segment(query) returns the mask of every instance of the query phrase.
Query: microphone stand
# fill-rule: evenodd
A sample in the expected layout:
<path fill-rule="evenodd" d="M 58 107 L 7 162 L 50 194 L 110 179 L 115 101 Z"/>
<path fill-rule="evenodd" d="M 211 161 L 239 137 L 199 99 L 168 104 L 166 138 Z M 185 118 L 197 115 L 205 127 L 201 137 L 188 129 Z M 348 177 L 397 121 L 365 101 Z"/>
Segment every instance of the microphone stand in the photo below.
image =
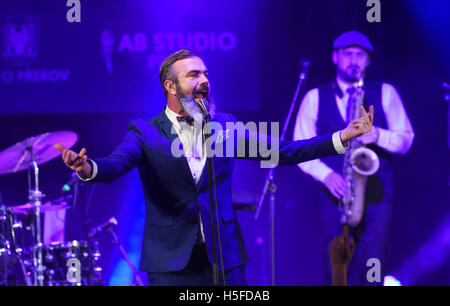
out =
<path fill-rule="evenodd" d="M 275 286 L 275 218 L 275 196 L 277 187 L 274 181 L 274 168 L 271 168 L 267 174 L 264 186 L 258 205 L 257 209 L 255 213 L 254 220 L 258 219 L 266 194 L 270 189 L 270 243 L 271 265 L 271 285 Z M 307 60 L 302 60 L 302 66 L 303 68 L 299 75 L 299 79 L 295 93 L 291 103 L 289 111 L 285 120 L 280 140 L 283 140 L 287 131 L 294 108 L 300 92 L 300 90 L 307 75 L 307 70 L 310 64 Z"/>
<path fill-rule="evenodd" d="M 224 272 L 222 250 L 220 241 L 219 223 L 217 219 L 217 228 L 214 218 L 214 203 L 218 203 L 217 202 L 215 191 L 215 183 L 214 170 L 213 159 L 210 152 L 208 145 L 205 146 L 207 140 L 211 135 L 211 124 L 207 124 L 211 122 L 211 116 L 209 112 L 207 103 L 204 99 L 200 99 L 198 105 L 201 109 L 204 116 L 202 124 L 202 133 L 203 145 L 206 149 L 206 158 L 209 190 L 210 218 L 212 237 L 213 259 L 213 282 L 214 286 L 219 286 L 219 275 L 217 258 L 216 239 L 216 231 L 218 236 L 219 242 L 219 254 L 221 259 L 222 269 L 222 273 Z M 225 287 L 226 284 L 225 275 L 223 274 L 223 281 Z M 218 214 L 217 208 L 216 204 L 216 214 Z M 197 87 L 197 85 L 193 91 L 194 93 Z"/>
<path fill-rule="evenodd" d="M 144 284 L 139 275 L 136 269 L 127 255 L 125 250 L 122 245 L 118 236 L 115 231 L 114 227 L 110 226 L 109 226 L 107 230 L 108 231 L 110 232 L 113 238 L 113 244 L 117 245 L 121 253 L 121 254 L 127 263 L 129 267 L 133 274 L 134 280 L 132 284 L 133 286 L 136 282 L 138 286 L 144 286 Z"/>
<path fill-rule="evenodd" d="M 82 216 L 83 224 L 84 235 L 90 250 L 95 244 L 95 248 L 97 248 L 96 243 L 89 234 L 89 229 L 91 222 L 89 218 L 89 209 L 91 202 L 93 193 L 96 185 L 95 184 L 91 186 L 89 195 L 87 201 L 86 200 L 85 190 L 82 190 L 81 195 L 82 210 L 83 212 Z M 76 181 L 74 191 L 74 201 L 73 199 L 74 207 L 77 203 L 77 200 L 79 192 L 79 187 L 83 187 L 86 185 L 82 182 Z M 90 256 L 89 261 L 89 270 L 92 271 L 95 269 L 95 265 L 94 258 Z M 88 273 L 88 284 L 94 285 L 94 281 L 93 278 L 92 273 Z"/>
<path fill-rule="evenodd" d="M 214 217 L 214 206 L 215 192 L 213 192 L 213 187 L 215 190 L 215 179 L 213 176 L 213 160 L 207 145 L 206 146 L 207 154 L 206 158 L 207 166 L 209 194 L 210 218 L 212 237 L 213 261 L 213 281 L 214 286 L 219 286 L 219 276 L 217 254 L 216 229 L 216 225 Z M 205 131 L 205 127 L 209 128 L 208 127 L 208 123 L 211 121 L 211 117 L 208 112 L 205 116 L 202 126 L 203 132 L 202 130 L 203 145 L 205 145 L 207 140 L 211 135 L 211 131 Z M 222 259 L 222 253 L 221 246 L 219 246 L 220 250 L 220 256 Z M 218 233 L 219 237 L 221 233 Z M 218 230 L 218 223 L 217 228 Z M 223 271 L 223 265 L 222 268 Z M 219 241 L 220 242 L 220 237 Z"/>

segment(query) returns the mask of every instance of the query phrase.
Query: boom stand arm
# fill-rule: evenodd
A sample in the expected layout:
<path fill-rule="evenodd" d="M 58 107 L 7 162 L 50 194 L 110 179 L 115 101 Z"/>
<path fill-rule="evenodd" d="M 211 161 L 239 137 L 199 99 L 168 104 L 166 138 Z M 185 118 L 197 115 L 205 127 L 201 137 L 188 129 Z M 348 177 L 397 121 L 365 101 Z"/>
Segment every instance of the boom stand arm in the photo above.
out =
<path fill-rule="evenodd" d="M 274 183 L 274 168 L 271 168 L 267 174 L 264 186 L 258 205 L 254 218 L 256 220 L 258 219 L 266 193 L 270 190 L 271 191 L 270 218 L 270 224 L 271 232 L 270 230 L 271 245 L 270 249 L 271 257 L 271 285 L 275 287 L 275 198 L 276 186 Z M 280 140 L 284 139 L 297 100 L 304 80 L 306 79 L 306 72 L 302 71 L 299 75 L 299 79 L 295 93 L 293 98 L 291 102 L 290 108 L 286 119 L 285 120 Z"/>

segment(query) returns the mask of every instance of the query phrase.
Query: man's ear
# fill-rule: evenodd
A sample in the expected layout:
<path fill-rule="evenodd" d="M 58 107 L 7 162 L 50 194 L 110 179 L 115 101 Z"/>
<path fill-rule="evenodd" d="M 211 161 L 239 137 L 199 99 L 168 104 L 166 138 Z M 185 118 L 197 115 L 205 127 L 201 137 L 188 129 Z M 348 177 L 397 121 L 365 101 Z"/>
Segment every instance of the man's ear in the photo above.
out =
<path fill-rule="evenodd" d="M 335 65 L 336 65 L 338 61 L 337 57 L 338 55 L 337 56 L 337 51 L 335 50 L 333 50 L 332 55 L 332 60 Z"/>
<path fill-rule="evenodd" d="M 164 81 L 164 87 L 169 94 L 176 95 L 176 85 L 174 81 L 169 79 Z"/>

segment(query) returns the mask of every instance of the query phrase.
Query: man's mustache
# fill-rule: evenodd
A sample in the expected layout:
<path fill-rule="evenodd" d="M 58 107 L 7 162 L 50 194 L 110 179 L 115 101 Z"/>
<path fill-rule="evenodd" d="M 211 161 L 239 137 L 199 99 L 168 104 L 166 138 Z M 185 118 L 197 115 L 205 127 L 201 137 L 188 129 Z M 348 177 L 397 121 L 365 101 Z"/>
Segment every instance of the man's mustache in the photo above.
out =
<path fill-rule="evenodd" d="M 205 97 L 207 97 L 209 96 L 210 88 L 208 85 L 202 86 L 198 86 L 198 83 L 193 90 L 192 95 L 193 95 L 201 93 L 201 94 L 205 94 Z"/>
<path fill-rule="evenodd" d="M 347 72 L 352 78 L 357 79 L 361 78 L 362 72 L 362 71 L 359 66 L 355 65 L 352 65 L 347 68 Z"/>
<path fill-rule="evenodd" d="M 348 69 L 349 70 L 353 72 L 355 72 L 353 71 L 359 72 L 361 71 L 360 67 L 356 65 L 351 65 L 353 66 L 349 66 Z"/>

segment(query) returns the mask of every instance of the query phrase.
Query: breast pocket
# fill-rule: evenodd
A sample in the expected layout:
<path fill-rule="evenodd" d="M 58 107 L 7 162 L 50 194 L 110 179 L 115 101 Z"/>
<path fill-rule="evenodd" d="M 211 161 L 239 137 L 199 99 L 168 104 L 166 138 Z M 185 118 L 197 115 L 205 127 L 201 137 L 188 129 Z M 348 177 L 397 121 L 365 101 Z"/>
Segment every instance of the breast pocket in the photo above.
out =
<path fill-rule="evenodd" d="M 223 224 L 227 225 L 232 223 L 232 222 L 235 218 L 233 211 L 223 211 L 221 214 Z"/>
<path fill-rule="evenodd" d="M 164 216 L 156 214 L 147 214 L 145 219 L 145 223 L 146 225 L 161 226 L 173 226 L 174 222 L 173 217 L 169 216 Z"/>

